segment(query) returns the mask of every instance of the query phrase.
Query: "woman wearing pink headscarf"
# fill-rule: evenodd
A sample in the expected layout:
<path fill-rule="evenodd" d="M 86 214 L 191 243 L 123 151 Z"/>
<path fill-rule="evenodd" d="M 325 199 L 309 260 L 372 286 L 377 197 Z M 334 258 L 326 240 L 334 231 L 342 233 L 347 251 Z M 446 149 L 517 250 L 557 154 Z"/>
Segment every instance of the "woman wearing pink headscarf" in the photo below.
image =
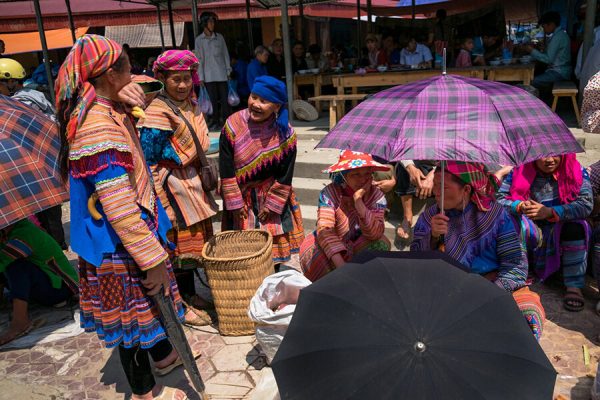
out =
<path fill-rule="evenodd" d="M 564 283 L 567 289 L 564 299 L 564 307 L 570 311 L 581 311 L 584 307 L 584 300 L 581 290 L 585 283 L 585 274 L 587 266 L 587 253 L 590 237 L 590 226 L 585 220 L 590 214 L 593 206 L 593 199 L 589 176 L 577 160 L 574 153 L 565 155 L 543 158 L 516 168 L 507 175 L 498 193 L 498 201 L 517 219 L 521 234 L 522 247 L 527 250 L 530 264 L 540 279 L 544 280 L 562 268 Z"/>

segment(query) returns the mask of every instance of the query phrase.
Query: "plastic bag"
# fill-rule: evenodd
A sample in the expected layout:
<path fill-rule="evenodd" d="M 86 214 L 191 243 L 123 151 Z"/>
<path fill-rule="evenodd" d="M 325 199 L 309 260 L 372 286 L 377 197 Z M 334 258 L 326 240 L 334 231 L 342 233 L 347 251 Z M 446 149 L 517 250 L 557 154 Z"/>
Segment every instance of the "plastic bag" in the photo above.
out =
<path fill-rule="evenodd" d="M 229 92 L 228 93 L 228 104 L 233 107 L 237 106 L 240 102 L 240 100 L 239 96 L 236 91 L 231 80 L 229 80 L 228 83 Z"/>
<path fill-rule="evenodd" d="M 264 352 L 270 364 L 282 341 L 293 315 L 298 297 L 301 289 L 311 284 L 311 281 L 295 270 L 286 270 L 269 276 L 265 279 L 251 300 L 248 312 L 249 317 L 257 323 L 256 332 L 256 337 Z"/>
<path fill-rule="evenodd" d="M 203 84 L 200 88 L 198 99 L 198 102 L 201 112 L 206 115 L 212 115 L 213 111 L 212 103 L 209 96 L 208 92 L 205 86 Z"/>

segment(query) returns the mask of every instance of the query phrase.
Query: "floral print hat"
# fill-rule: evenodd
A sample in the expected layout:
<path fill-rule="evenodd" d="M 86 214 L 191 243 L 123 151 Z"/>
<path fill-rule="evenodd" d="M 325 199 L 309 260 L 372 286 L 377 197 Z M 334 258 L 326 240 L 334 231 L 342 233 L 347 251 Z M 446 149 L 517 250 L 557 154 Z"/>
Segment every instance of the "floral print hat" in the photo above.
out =
<path fill-rule="evenodd" d="M 375 171 L 388 171 L 389 167 L 373 160 L 372 156 L 365 153 L 348 150 L 343 150 L 340 154 L 338 162 L 323 170 L 324 173 L 335 173 L 347 171 L 355 169 L 370 167 Z"/>

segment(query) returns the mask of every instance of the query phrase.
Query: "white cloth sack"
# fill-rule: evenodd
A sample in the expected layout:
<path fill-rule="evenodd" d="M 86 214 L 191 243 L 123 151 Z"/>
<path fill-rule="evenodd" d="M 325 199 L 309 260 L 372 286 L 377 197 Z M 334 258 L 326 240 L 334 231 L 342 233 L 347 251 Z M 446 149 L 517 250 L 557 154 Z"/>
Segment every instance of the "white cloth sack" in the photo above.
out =
<path fill-rule="evenodd" d="M 256 332 L 256 337 L 264 352 L 269 365 L 276 353 L 294 313 L 296 303 L 301 289 L 311 284 L 311 281 L 295 270 L 286 270 L 269 276 L 265 279 L 251 300 L 248 312 L 250 318 L 257 323 Z"/>

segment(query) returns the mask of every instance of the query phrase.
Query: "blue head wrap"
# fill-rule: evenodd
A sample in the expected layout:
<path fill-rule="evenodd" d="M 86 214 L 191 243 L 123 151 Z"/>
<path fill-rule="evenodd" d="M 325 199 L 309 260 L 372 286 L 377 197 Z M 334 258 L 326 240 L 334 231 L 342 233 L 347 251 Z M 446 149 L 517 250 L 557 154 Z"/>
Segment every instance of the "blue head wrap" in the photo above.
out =
<path fill-rule="evenodd" d="M 263 75 L 256 79 L 252 88 L 251 92 L 256 95 L 266 100 L 276 104 L 281 104 L 282 106 L 278 114 L 276 121 L 277 128 L 280 135 L 283 139 L 287 139 L 291 133 L 288 124 L 289 116 L 287 106 L 288 101 L 286 87 L 284 83 L 277 79 L 267 75 Z"/>

